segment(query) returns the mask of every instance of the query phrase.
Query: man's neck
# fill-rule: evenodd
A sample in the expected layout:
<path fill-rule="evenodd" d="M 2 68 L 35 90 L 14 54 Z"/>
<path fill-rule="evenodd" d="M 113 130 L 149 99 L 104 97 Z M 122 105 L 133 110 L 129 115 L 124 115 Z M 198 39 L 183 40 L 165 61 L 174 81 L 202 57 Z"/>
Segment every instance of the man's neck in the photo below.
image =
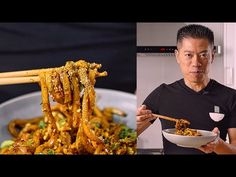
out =
<path fill-rule="evenodd" d="M 186 85 L 187 86 L 191 89 L 197 92 L 198 92 L 205 88 L 209 82 L 210 80 L 211 79 L 207 78 L 205 79 L 201 82 L 192 82 L 186 79 L 184 79 L 184 81 Z"/>

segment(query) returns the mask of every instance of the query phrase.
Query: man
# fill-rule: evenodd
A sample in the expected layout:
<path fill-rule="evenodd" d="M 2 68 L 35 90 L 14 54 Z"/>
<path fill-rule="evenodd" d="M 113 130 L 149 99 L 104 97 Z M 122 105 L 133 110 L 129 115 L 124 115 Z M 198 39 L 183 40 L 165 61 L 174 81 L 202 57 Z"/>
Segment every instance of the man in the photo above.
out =
<path fill-rule="evenodd" d="M 236 154 L 236 91 L 223 85 L 212 79 L 210 79 L 208 75 L 210 67 L 214 60 L 214 33 L 208 28 L 201 25 L 188 25 L 179 29 L 177 36 L 177 50 L 174 52 L 184 78 L 168 85 L 163 84 L 156 88 L 144 101 L 137 111 L 137 131 L 139 136 L 146 128 L 152 124 L 155 119 L 151 114 L 154 113 L 179 118 L 187 118 L 192 128 L 198 129 L 211 130 L 218 134 L 218 138 L 211 142 L 199 148 L 188 148 L 180 147 L 168 141 L 164 138 L 163 139 L 164 154 L 200 154 L 204 153 L 227 154 Z M 175 124 L 172 122 L 160 119 L 162 125 L 162 129 L 173 128 Z M 212 112 L 224 114 L 223 119 L 219 121 L 210 116 L 209 112 Z M 229 143 L 226 142 L 227 132 L 229 137 Z"/>

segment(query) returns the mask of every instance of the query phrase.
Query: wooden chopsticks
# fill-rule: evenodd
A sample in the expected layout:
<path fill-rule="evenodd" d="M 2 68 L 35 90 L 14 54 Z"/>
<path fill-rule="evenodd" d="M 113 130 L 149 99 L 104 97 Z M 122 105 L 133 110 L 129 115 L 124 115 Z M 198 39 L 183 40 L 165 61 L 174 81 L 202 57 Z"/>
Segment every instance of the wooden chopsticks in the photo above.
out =
<path fill-rule="evenodd" d="M 31 83 L 39 82 L 39 77 L 37 76 L 33 76 L 31 77 L 16 77 L 4 78 L 0 78 L 0 85 L 7 85 L 16 84 Z"/>
<path fill-rule="evenodd" d="M 5 78 L 16 77 L 20 77 L 33 76 L 37 76 L 42 69 L 36 69 L 34 70 L 30 70 L 18 71 L 8 72 L 4 72 L 0 73 L 0 78 Z"/>
<path fill-rule="evenodd" d="M 170 117 L 157 114 L 152 114 L 153 116 L 157 118 L 161 118 L 167 120 L 176 122 L 180 120 L 175 118 Z"/>
<path fill-rule="evenodd" d="M 20 71 L 6 72 L 0 73 L 0 85 L 8 85 L 15 84 L 32 83 L 39 82 L 40 80 L 38 74 L 39 76 L 40 71 L 45 70 L 51 70 L 49 69 L 36 69 L 34 70 L 28 70 Z"/>
<path fill-rule="evenodd" d="M 177 125 L 177 123 L 188 124 L 189 126 L 190 122 L 188 120 L 184 119 L 178 119 L 170 117 L 157 114 L 151 114 L 156 118 L 160 118 L 171 121 L 176 122 Z"/>

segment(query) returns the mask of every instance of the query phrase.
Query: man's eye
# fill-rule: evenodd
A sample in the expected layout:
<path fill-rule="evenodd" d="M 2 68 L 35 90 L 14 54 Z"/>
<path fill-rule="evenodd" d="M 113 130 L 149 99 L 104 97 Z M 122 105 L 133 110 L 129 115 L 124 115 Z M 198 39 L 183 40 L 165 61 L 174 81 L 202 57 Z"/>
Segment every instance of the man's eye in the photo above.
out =
<path fill-rule="evenodd" d="M 200 54 L 200 57 L 203 58 L 207 58 L 208 56 L 208 54 L 207 53 L 204 53 Z"/>
<path fill-rule="evenodd" d="M 185 54 L 185 56 L 189 58 L 193 56 L 190 54 Z"/>

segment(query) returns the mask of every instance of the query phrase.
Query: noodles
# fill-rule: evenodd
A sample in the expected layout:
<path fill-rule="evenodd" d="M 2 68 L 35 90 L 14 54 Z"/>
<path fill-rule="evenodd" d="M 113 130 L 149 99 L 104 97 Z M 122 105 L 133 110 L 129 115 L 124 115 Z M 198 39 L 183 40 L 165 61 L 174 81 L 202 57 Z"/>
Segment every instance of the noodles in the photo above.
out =
<path fill-rule="evenodd" d="M 8 126 L 9 131 L 14 137 L 13 141 L 8 141 L 6 146 L 1 147 L 0 154 L 136 154 L 136 132 L 125 125 L 113 121 L 113 115 L 126 116 L 124 112 L 115 108 L 109 107 L 101 109 L 97 106 L 95 101 L 96 95 L 94 87 L 97 77 L 107 76 L 107 72 L 97 72 L 101 68 L 100 64 L 85 62 L 83 59 L 76 62 L 68 61 L 65 66 L 48 70 L 42 70 L 39 75 L 42 94 L 42 111 L 44 116 L 27 120 L 21 120 L 19 119 L 11 121 Z M 53 107 L 49 101 L 49 94 L 56 103 Z"/>
<path fill-rule="evenodd" d="M 188 128 L 187 127 L 190 123 L 186 120 L 182 119 L 179 119 L 176 123 L 175 127 L 176 129 L 175 135 L 176 134 L 186 136 L 201 136 L 201 134 L 196 130 Z"/>

